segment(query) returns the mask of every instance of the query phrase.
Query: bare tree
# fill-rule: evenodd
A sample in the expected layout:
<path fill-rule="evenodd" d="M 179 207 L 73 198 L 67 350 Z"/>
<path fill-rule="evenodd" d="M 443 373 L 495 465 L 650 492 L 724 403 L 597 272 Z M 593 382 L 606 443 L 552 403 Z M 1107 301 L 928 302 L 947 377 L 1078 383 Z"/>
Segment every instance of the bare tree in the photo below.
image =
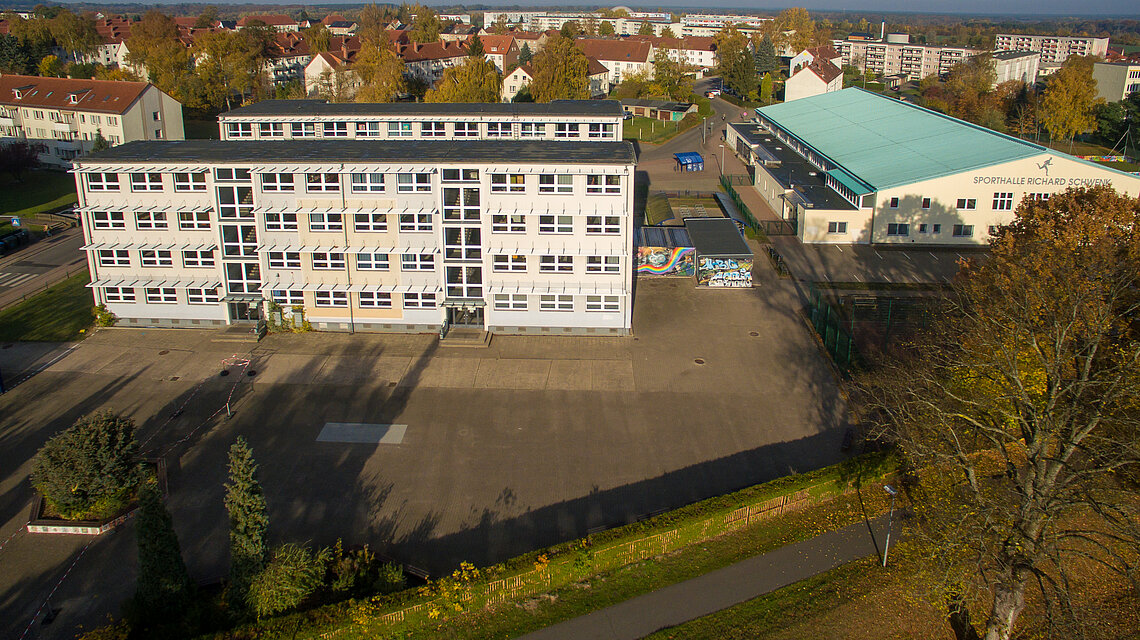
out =
<path fill-rule="evenodd" d="M 1020 205 L 1015 222 L 997 233 L 988 262 L 965 265 L 935 326 L 857 382 L 864 408 L 872 422 L 898 443 L 918 472 L 911 494 L 916 514 L 916 556 L 947 605 L 951 623 L 960 638 L 978 637 L 969 617 L 969 606 L 987 602 L 983 636 L 988 640 L 1008 640 L 1029 594 L 1042 598 L 1055 633 L 1070 638 L 1082 632 L 1071 607 L 1070 571 L 1076 562 L 1094 561 L 1134 582 L 1139 538 L 1136 487 L 1140 457 L 1140 234 L 1140 202 L 1105 187 L 1065 191 L 1046 201 L 1027 200 Z"/>

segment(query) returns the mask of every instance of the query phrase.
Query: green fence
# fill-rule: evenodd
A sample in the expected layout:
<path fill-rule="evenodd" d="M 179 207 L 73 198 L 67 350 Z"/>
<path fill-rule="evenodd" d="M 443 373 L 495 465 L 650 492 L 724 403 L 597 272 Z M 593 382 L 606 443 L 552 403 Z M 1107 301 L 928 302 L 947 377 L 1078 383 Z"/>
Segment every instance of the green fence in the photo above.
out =
<path fill-rule="evenodd" d="M 853 323 L 846 328 L 843 316 L 817 288 L 812 287 L 811 294 L 810 311 L 809 315 L 812 326 L 820 337 L 826 350 L 841 370 L 845 373 L 849 373 L 855 362 L 855 342 L 853 336 Z"/>
<path fill-rule="evenodd" d="M 758 220 L 744 202 L 735 187 L 739 185 L 752 185 L 752 179 L 749 175 L 721 174 L 720 179 L 721 185 L 747 220 L 748 225 L 757 232 L 769 236 L 784 235 L 797 236 L 797 220 Z"/>

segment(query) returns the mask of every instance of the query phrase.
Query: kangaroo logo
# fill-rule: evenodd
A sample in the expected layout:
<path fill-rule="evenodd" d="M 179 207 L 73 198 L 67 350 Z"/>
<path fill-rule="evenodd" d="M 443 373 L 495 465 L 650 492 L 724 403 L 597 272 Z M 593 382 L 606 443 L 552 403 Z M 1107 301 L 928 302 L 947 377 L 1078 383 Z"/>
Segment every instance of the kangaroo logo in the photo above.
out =
<path fill-rule="evenodd" d="M 1038 168 L 1044 170 L 1047 177 L 1049 176 L 1049 168 L 1052 162 L 1051 156 L 1042 163 L 1037 164 Z"/>

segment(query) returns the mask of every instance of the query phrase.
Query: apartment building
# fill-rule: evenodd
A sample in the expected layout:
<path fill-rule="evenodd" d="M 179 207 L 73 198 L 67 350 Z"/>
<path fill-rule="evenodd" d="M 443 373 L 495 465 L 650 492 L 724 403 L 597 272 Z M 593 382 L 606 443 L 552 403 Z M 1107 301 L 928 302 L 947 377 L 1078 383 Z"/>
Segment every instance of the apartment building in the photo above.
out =
<path fill-rule="evenodd" d="M 629 142 L 453 140 L 239 140 L 130 143 L 76 159 L 74 166 L 94 297 L 129 326 L 207 326 L 257 321 L 271 302 L 286 321 L 304 319 L 320 330 L 437 332 L 446 323 L 505 333 L 629 333 L 632 276 L 631 259 L 635 154 Z"/>
<path fill-rule="evenodd" d="M 1041 53 L 1041 64 L 1062 64 L 1071 55 L 1087 56 L 1089 55 L 1104 56 L 1108 54 L 1109 38 L 1102 38 L 1082 36 L 1050 36 L 1015 34 L 998 34 L 995 38 L 995 51 L 1032 51 Z"/>
<path fill-rule="evenodd" d="M 1140 92 L 1140 63 L 1120 62 L 1094 64 L 1093 77 L 1097 84 L 1098 97 L 1102 98 L 1109 102 L 1118 102 L 1123 100 L 1133 93 Z"/>
<path fill-rule="evenodd" d="M 284 140 L 299 139 L 400 140 L 520 140 L 564 142 L 617 142 L 622 140 L 622 110 L 619 102 L 610 100 L 556 101 L 547 104 L 531 103 L 330 103 L 319 100 L 268 100 L 229 111 L 218 116 L 221 140 Z"/>
<path fill-rule="evenodd" d="M 993 54 L 995 77 L 993 87 L 1009 81 L 1018 81 L 1031 85 L 1035 82 L 1039 72 L 1040 54 L 1036 52 L 1020 51 L 1000 51 Z"/>
<path fill-rule="evenodd" d="M 890 34 L 888 41 L 844 40 L 833 40 L 832 45 L 842 59 L 842 65 L 852 65 L 863 71 L 870 71 L 880 76 L 901 74 L 914 81 L 933 75 L 944 75 L 956 64 L 963 62 L 981 51 L 960 47 L 948 47 L 911 44 L 906 34 Z"/>
<path fill-rule="evenodd" d="M 99 134 L 111 145 L 138 140 L 182 140 L 184 136 L 181 104 L 150 83 L 75 79 L 12 75 L 1 75 L 0 80 L 0 141 L 19 140 L 43 144 L 45 149 L 40 156 L 42 162 L 50 166 L 67 167 L 73 158 L 92 147 Z"/>

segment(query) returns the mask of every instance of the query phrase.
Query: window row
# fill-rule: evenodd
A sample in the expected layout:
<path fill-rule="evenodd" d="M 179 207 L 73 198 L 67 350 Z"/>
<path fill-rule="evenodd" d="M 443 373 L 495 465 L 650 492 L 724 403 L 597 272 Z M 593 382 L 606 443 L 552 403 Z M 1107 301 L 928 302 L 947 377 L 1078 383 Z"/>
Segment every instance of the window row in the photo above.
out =
<path fill-rule="evenodd" d="M 388 309 L 392 308 L 394 294 L 387 292 L 358 292 L 350 295 L 355 296 L 359 309 Z M 315 291 L 313 295 L 314 306 L 318 308 L 347 308 L 349 305 L 350 293 L 338 291 Z M 403 293 L 400 298 L 404 309 L 437 309 L 437 293 Z M 300 306 L 305 304 L 304 292 L 300 290 L 272 290 L 271 295 L 273 301 L 283 305 Z"/>
<path fill-rule="evenodd" d="M 538 255 L 539 272 L 550 273 L 573 273 L 575 266 L 575 256 Z M 492 260 L 492 271 L 500 273 L 526 272 L 528 268 L 529 257 L 525 255 L 493 255 Z M 609 273 L 616 274 L 621 272 L 622 260 L 620 256 L 585 256 L 585 273 Z"/>
<path fill-rule="evenodd" d="M 165 287 L 158 288 L 102 287 L 104 299 L 107 303 L 135 303 L 141 300 L 153 304 L 175 304 L 179 302 L 178 289 Z M 189 288 L 185 290 L 186 303 L 191 304 L 217 304 L 220 300 L 219 290 L 215 288 Z"/>
<path fill-rule="evenodd" d="M 493 294 L 493 309 L 500 311 L 527 311 L 532 308 L 534 299 L 538 302 L 537 307 L 538 311 L 574 311 L 581 303 L 577 302 L 576 298 L 584 297 L 584 310 L 588 312 L 616 312 L 621 310 L 620 296 L 612 295 L 595 295 L 577 296 L 565 294 L 544 294 L 536 296 L 529 296 L 525 294 Z"/>
<path fill-rule="evenodd" d="M 174 252 L 167 250 L 140 250 L 138 252 L 139 267 L 157 267 L 162 268 L 174 266 Z M 183 267 L 191 268 L 210 267 L 216 266 L 214 250 L 184 250 L 180 252 Z M 104 250 L 97 251 L 97 264 L 102 267 L 131 267 L 130 250 Z"/>
<path fill-rule="evenodd" d="M 889 223 L 887 226 L 887 236 L 909 236 L 911 231 L 911 225 L 907 223 Z M 973 237 L 974 233 L 974 225 L 954 224 L 952 227 L 952 237 L 961 238 L 966 238 Z M 917 233 L 922 235 L 929 234 L 936 235 L 941 234 L 943 224 L 929 224 L 923 223 L 918 225 Z"/>
<path fill-rule="evenodd" d="M 200 212 L 179 212 L 175 215 L 167 212 L 137 212 L 133 215 L 135 229 L 140 230 L 168 230 L 176 217 L 179 230 L 207 230 L 211 229 L 210 211 Z M 126 230 L 127 214 L 120 211 L 91 211 L 92 227 L 98 230 Z"/>
<path fill-rule="evenodd" d="M 1013 209 L 1014 194 L 1010 192 L 994 192 L 992 203 L 992 209 L 996 211 L 1009 211 Z M 962 211 L 972 211 L 977 209 L 977 198 L 957 198 L 955 202 L 956 209 Z M 1047 200 L 1051 193 L 1030 193 L 1025 197 L 1038 200 Z M 932 199 L 928 197 L 921 197 L 921 209 L 928 210 L 932 208 Z M 898 209 L 900 205 L 900 197 L 891 197 L 888 202 L 889 209 Z"/>
<path fill-rule="evenodd" d="M 315 270 L 346 270 L 349 255 L 353 256 L 357 270 L 368 271 L 388 271 L 394 258 L 390 253 L 363 253 L 349 254 L 334 252 L 315 252 L 310 255 L 311 267 Z M 423 254 L 398 254 L 401 270 L 406 271 L 434 271 L 436 262 L 434 254 L 427 253 Z M 301 252 L 267 252 L 268 266 L 273 269 L 300 269 L 302 265 Z"/>
<path fill-rule="evenodd" d="M 380 138 L 385 131 L 388 138 L 405 138 L 414 137 L 417 130 L 422 138 L 448 138 L 449 128 L 454 138 L 480 138 L 482 133 L 487 138 L 503 137 L 544 138 L 550 130 L 555 138 L 576 139 L 614 139 L 616 134 L 616 123 L 585 123 L 493 122 L 485 123 L 465 121 L 451 121 L 438 120 L 422 122 L 399 121 L 381 122 L 376 121 L 278 122 L 226 122 L 226 133 L 228 138 L 252 138 L 256 129 L 259 138 L 284 138 L 287 130 L 291 138 L 348 138 L 351 130 L 357 138 Z"/>

